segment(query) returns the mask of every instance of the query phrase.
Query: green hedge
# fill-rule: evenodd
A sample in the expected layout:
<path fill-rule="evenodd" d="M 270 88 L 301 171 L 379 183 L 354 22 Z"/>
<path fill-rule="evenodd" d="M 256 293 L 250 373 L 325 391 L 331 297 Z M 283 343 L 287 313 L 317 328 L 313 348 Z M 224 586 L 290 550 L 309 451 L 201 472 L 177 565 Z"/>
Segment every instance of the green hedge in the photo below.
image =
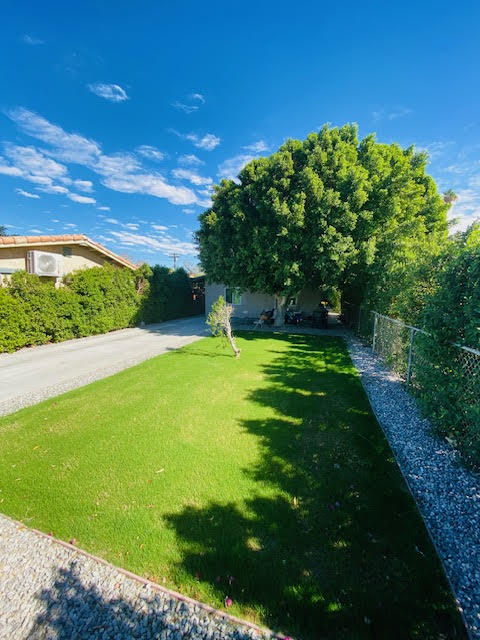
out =
<path fill-rule="evenodd" d="M 156 266 L 152 269 L 145 265 L 135 272 L 106 265 L 75 272 L 66 276 L 62 287 L 56 289 L 53 283 L 41 281 L 38 276 L 21 272 L 14 273 L 8 285 L 0 288 L 0 352 L 11 352 L 23 347 L 61 341 L 74 338 L 97 334 L 137 325 L 142 321 L 150 323 L 202 313 L 198 305 L 193 301 L 188 275 L 183 269 L 172 272 L 165 268 Z"/>
<path fill-rule="evenodd" d="M 149 294 L 143 300 L 141 314 L 143 320 L 147 323 L 151 323 L 199 314 L 203 312 L 199 304 L 193 301 L 192 291 L 187 273 L 182 269 L 172 271 L 165 267 L 156 265 L 149 277 Z"/>
<path fill-rule="evenodd" d="M 431 336 L 418 336 L 416 352 L 421 364 L 415 371 L 423 405 L 441 433 L 449 438 L 462 452 L 464 460 L 480 469 L 480 357 L 462 350 L 451 344 L 456 343 L 480 350 L 480 226 L 471 229 L 463 238 L 463 246 L 458 247 L 437 280 L 437 290 L 427 299 L 423 320 Z"/>

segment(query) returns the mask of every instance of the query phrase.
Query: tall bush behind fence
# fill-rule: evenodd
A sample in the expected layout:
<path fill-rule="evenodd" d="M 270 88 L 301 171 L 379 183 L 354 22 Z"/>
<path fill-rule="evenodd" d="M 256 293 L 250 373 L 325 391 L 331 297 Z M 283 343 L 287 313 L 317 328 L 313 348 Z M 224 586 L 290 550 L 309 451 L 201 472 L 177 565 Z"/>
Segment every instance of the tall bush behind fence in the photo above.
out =
<path fill-rule="evenodd" d="M 344 321 L 355 333 L 371 345 L 374 351 L 401 377 L 412 392 L 418 397 L 426 415 L 430 418 L 440 434 L 447 437 L 461 451 L 464 461 L 480 469 L 480 351 L 460 344 L 441 339 L 437 336 L 417 327 L 410 326 L 398 320 L 361 307 L 344 303 L 342 309 Z"/>
<path fill-rule="evenodd" d="M 27 346 L 43 344 L 92 335 L 137 325 L 142 321 L 149 323 L 198 314 L 202 311 L 193 299 L 187 273 L 182 269 L 172 272 L 166 268 L 157 266 L 152 269 L 145 265 L 135 271 L 105 265 L 75 272 L 64 277 L 64 286 L 56 289 L 52 282 L 43 281 L 35 275 L 21 272 L 14 273 L 8 285 L 0 288 L 0 352 L 11 351 Z"/>

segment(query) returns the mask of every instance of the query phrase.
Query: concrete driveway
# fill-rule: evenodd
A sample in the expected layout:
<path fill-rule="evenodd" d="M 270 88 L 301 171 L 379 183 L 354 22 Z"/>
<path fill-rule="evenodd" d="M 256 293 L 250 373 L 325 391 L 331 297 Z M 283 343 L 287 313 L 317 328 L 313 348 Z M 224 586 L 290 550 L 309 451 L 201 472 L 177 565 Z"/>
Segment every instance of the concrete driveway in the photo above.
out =
<path fill-rule="evenodd" d="M 170 350 L 186 345 L 208 334 L 203 316 L 192 317 L 139 328 L 124 329 L 110 333 L 54 344 L 25 349 L 12 354 L 0 354 L 0 416 L 8 413 L 112 374 Z"/>

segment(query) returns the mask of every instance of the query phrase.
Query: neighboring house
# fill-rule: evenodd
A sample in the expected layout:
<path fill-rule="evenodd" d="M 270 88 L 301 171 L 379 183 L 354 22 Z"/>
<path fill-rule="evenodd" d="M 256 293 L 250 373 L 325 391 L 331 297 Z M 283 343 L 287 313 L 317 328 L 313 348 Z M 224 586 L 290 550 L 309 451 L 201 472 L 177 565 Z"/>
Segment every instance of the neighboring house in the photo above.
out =
<path fill-rule="evenodd" d="M 212 283 L 206 283 L 205 288 L 205 310 L 207 315 L 210 312 L 212 304 L 216 301 L 221 294 L 224 297 L 227 303 L 232 305 L 234 309 L 232 317 L 237 321 L 242 320 L 249 322 L 259 317 L 261 312 L 265 310 L 270 310 L 276 307 L 275 296 L 263 293 L 253 293 L 249 291 L 242 292 L 237 288 L 226 287 L 224 284 Z M 288 298 L 287 305 L 294 308 L 307 313 L 312 313 L 318 306 L 322 299 L 321 291 L 312 289 L 306 287 L 295 297 Z"/>
<path fill-rule="evenodd" d="M 72 235 L 44 236 L 8 236 L 0 237 L 0 280 L 18 270 L 26 270 L 45 278 L 52 279 L 59 283 L 64 275 L 76 270 L 99 266 L 108 263 L 118 267 L 136 269 L 135 265 L 127 259 L 116 254 L 81 233 Z"/>

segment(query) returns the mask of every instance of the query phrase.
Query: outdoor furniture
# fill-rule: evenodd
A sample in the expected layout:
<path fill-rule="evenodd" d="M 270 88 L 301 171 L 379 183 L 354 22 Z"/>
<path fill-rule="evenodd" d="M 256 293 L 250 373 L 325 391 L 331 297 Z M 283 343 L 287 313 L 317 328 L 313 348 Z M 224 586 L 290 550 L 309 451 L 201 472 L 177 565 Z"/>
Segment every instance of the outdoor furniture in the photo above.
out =
<path fill-rule="evenodd" d="M 256 327 L 260 327 L 264 325 L 265 324 L 270 325 L 274 323 L 274 309 L 272 309 L 268 311 L 262 311 L 259 318 L 255 321 L 254 326 Z"/>

